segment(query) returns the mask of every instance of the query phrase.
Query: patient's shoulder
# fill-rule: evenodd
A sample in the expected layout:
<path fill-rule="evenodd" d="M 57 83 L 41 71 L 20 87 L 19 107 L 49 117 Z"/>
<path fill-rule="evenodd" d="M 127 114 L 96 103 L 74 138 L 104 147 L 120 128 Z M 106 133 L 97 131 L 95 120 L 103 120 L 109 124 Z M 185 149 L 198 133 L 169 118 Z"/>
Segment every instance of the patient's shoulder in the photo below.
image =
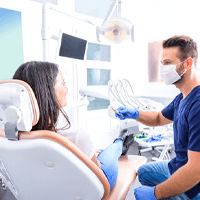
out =
<path fill-rule="evenodd" d="M 70 128 L 71 129 L 63 130 L 58 130 L 57 133 L 60 134 L 68 139 L 75 144 L 77 134 L 78 130 L 74 130 Z"/>

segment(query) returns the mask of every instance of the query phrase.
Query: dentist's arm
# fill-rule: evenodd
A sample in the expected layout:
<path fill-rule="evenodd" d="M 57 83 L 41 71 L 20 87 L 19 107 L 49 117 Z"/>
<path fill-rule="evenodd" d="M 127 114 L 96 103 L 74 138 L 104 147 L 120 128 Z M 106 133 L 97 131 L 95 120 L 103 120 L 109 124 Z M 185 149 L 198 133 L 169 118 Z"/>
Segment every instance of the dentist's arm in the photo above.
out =
<path fill-rule="evenodd" d="M 134 119 L 139 122 L 145 125 L 150 126 L 162 126 L 167 124 L 172 123 L 172 121 L 164 117 L 161 112 L 151 111 L 140 111 L 136 109 L 133 109 L 124 107 L 120 107 L 116 110 L 123 115 L 117 115 L 119 114 L 115 113 L 115 116 L 122 120 L 127 119 Z"/>
<path fill-rule="evenodd" d="M 188 160 L 187 164 L 186 164 L 173 173 L 171 177 L 162 183 L 161 183 L 155 187 L 143 186 L 141 186 L 135 189 L 134 192 L 136 199 L 137 200 L 146 200 L 148 196 L 148 200 L 164 199 L 176 196 L 183 193 L 187 191 L 196 185 L 200 182 L 200 167 L 199 169 L 200 163 L 200 152 L 190 151 L 188 151 L 188 156 L 189 160 Z"/>
<path fill-rule="evenodd" d="M 135 120 L 145 125 L 150 126 L 161 126 L 172 123 L 173 121 L 170 120 L 164 117 L 161 112 L 151 111 L 139 111 L 139 115 L 137 119 Z"/>
<path fill-rule="evenodd" d="M 158 199 L 162 199 L 178 195 L 179 194 L 183 193 L 190 189 L 200 182 L 200 152 L 190 151 L 189 149 L 188 154 L 188 159 L 189 157 L 187 164 L 180 168 L 174 173 L 173 173 L 171 177 L 162 183 L 156 186 L 154 193 L 156 198 Z"/>

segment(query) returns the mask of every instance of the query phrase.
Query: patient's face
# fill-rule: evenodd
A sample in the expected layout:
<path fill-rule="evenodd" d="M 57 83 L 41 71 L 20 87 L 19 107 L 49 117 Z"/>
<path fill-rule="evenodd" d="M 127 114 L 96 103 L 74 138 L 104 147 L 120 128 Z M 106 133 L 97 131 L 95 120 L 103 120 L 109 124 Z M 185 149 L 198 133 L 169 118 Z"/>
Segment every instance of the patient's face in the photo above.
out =
<path fill-rule="evenodd" d="M 55 88 L 55 92 L 59 102 L 61 105 L 61 107 L 63 107 L 67 105 L 66 97 L 68 93 L 68 89 L 63 78 L 61 71 L 59 69 L 58 74 L 56 80 Z"/>

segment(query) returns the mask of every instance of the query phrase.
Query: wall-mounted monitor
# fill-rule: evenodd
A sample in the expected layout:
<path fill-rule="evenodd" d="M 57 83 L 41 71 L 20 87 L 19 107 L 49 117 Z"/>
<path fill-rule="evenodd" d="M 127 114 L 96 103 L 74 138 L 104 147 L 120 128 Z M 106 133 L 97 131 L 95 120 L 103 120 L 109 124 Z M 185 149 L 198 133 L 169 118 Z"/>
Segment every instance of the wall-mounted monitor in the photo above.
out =
<path fill-rule="evenodd" d="M 58 56 L 75 59 L 82 60 L 84 60 L 87 44 L 87 40 L 82 39 L 60 31 L 58 43 L 57 55 L 56 59 L 58 59 Z"/>

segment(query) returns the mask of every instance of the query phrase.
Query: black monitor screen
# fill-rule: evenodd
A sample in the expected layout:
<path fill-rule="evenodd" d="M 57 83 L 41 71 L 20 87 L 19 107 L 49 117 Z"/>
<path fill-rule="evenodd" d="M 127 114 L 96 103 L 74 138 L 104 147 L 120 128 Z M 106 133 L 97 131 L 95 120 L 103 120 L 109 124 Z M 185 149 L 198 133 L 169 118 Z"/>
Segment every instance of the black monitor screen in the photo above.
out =
<path fill-rule="evenodd" d="M 77 59 L 84 60 L 84 56 L 85 54 L 87 41 L 70 35 L 63 33 L 62 36 L 61 43 L 60 47 L 59 56 L 71 58 Z"/>

